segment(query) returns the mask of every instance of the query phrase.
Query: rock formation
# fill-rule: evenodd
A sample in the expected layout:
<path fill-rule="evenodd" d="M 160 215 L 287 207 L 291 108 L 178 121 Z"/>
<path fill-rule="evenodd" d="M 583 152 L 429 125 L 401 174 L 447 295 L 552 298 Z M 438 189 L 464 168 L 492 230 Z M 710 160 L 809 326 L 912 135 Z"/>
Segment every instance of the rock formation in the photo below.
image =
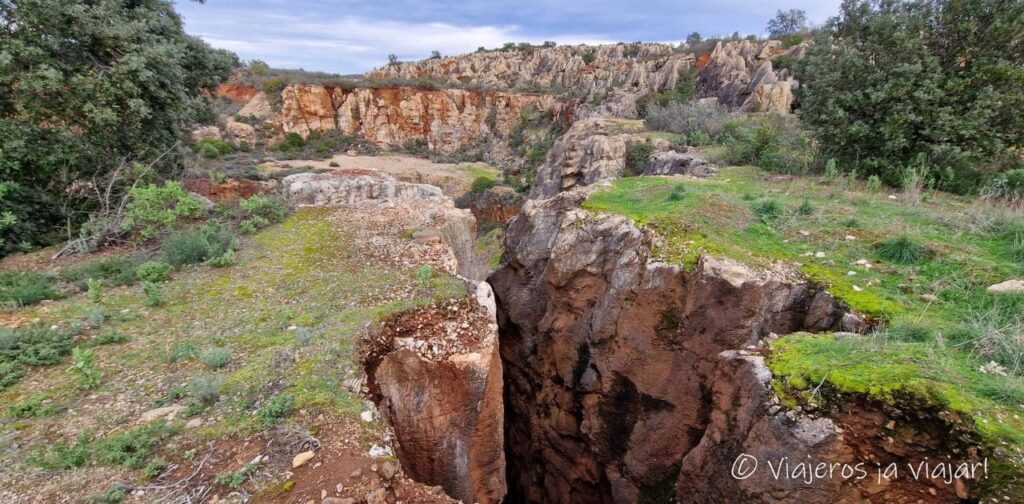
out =
<path fill-rule="evenodd" d="M 497 186 L 488 189 L 479 194 L 473 196 L 469 204 L 470 209 L 479 223 L 491 223 L 506 224 L 519 213 L 524 198 L 509 186 Z"/>
<path fill-rule="evenodd" d="M 719 102 L 727 106 L 751 112 L 768 112 L 789 113 L 794 97 L 793 93 L 798 84 L 788 70 L 774 71 L 771 60 L 779 55 L 795 59 L 802 57 L 809 42 L 805 42 L 785 50 L 779 41 L 755 42 L 744 41 L 718 42 L 706 65 L 701 69 L 697 85 L 697 98 L 717 98 Z"/>
<path fill-rule="evenodd" d="M 281 131 L 298 133 L 304 137 L 313 132 L 337 131 L 346 135 L 356 135 L 385 147 L 402 147 L 414 142 L 422 142 L 429 150 L 451 153 L 466 147 L 507 136 L 525 111 L 529 110 L 551 114 L 555 120 L 568 124 L 571 120 L 571 106 L 557 96 L 546 94 L 492 92 L 451 89 L 429 89 L 406 87 L 345 89 L 321 85 L 291 85 L 282 91 L 282 110 L 275 122 Z"/>
<path fill-rule="evenodd" d="M 566 92 L 581 104 L 580 116 L 636 117 L 636 99 L 648 93 L 673 89 L 681 71 L 692 67 L 694 60 L 693 54 L 680 52 L 670 45 L 645 43 L 621 44 L 586 46 L 580 45 L 479 52 L 451 57 L 388 65 L 366 73 L 367 79 L 427 80 L 505 90 L 540 90 L 553 93 Z"/>
<path fill-rule="evenodd" d="M 906 399 L 898 403 L 834 394 L 817 409 L 786 406 L 775 394 L 772 373 L 766 364 L 769 342 L 779 334 L 828 331 L 851 338 L 867 328 L 864 320 L 819 286 L 785 265 L 756 269 L 727 259 L 702 256 L 692 270 L 654 261 L 650 249 L 655 236 L 620 216 L 589 213 L 579 206 L 597 187 L 575 187 L 545 199 L 529 199 L 507 230 L 502 267 L 489 278 L 496 295 L 506 387 L 506 451 L 511 501 L 564 503 L 719 502 L 959 502 L 972 496 L 971 483 L 943 484 L 908 477 L 878 482 L 873 462 L 904 464 L 955 453 L 979 463 L 976 435 L 953 415 L 924 400 Z M 850 475 L 827 477 L 776 477 L 768 463 L 779 465 L 784 456 L 794 465 L 804 462 L 847 465 Z M 734 464 L 743 457 L 756 459 L 761 467 L 748 477 L 734 477 Z"/>

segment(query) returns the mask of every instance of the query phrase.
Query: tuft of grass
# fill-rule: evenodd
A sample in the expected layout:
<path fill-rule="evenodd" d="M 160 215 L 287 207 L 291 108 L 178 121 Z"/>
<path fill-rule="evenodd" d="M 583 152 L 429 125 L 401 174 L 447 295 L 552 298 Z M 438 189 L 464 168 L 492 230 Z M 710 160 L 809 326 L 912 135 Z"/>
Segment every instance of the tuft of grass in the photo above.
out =
<path fill-rule="evenodd" d="M 248 481 L 252 474 L 254 474 L 256 470 L 256 464 L 251 463 L 247 463 L 238 470 L 231 472 L 226 472 L 218 473 L 215 478 L 218 484 L 225 486 L 233 490 L 237 490 Z"/>
<path fill-rule="evenodd" d="M 35 418 L 49 416 L 59 412 L 60 408 L 46 402 L 44 402 L 44 398 L 40 396 L 33 396 L 31 397 L 8 405 L 7 410 L 9 416 L 20 419 Z"/>
<path fill-rule="evenodd" d="M 158 443 L 178 433 L 179 429 L 166 423 L 156 423 L 142 427 L 109 435 L 97 443 L 94 452 L 94 457 L 99 464 L 125 466 L 135 469 L 143 469 L 152 461 L 151 456 Z"/>
<path fill-rule="evenodd" d="M 287 417 L 294 411 L 296 402 L 294 394 L 289 393 L 279 393 L 270 398 L 268 402 L 256 412 L 256 416 L 264 428 L 270 428 L 280 420 Z"/>
<path fill-rule="evenodd" d="M 769 199 L 761 201 L 753 207 L 753 211 L 765 225 L 771 225 L 775 223 L 783 213 L 783 208 L 777 201 Z"/>
<path fill-rule="evenodd" d="M 908 236 L 903 235 L 883 242 L 879 245 L 876 252 L 878 256 L 893 263 L 906 265 L 919 263 L 926 258 L 926 248 Z"/>
<path fill-rule="evenodd" d="M 93 329 L 97 329 L 103 325 L 106 320 L 106 313 L 102 306 L 91 306 L 86 311 L 86 320 L 89 327 Z"/>
<path fill-rule="evenodd" d="M 187 388 L 187 394 L 197 406 L 207 406 L 217 402 L 220 396 L 220 392 L 223 385 L 223 379 L 217 376 L 207 375 L 200 375 L 192 378 L 189 382 Z"/>
<path fill-rule="evenodd" d="M 108 286 L 132 285 L 139 279 L 136 273 L 137 263 L 135 259 L 130 257 L 110 257 L 99 259 L 62 271 L 59 276 L 61 280 L 73 284 L 81 290 L 87 289 L 89 280 L 100 280 Z"/>
<path fill-rule="evenodd" d="M 90 343 L 92 346 L 98 346 L 124 343 L 130 341 L 131 337 L 115 331 L 111 331 L 94 338 Z"/>
<path fill-rule="evenodd" d="M 170 347 L 167 353 L 166 361 L 169 363 L 173 363 L 198 357 L 198 350 L 195 344 L 189 341 L 175 341 Z"/>

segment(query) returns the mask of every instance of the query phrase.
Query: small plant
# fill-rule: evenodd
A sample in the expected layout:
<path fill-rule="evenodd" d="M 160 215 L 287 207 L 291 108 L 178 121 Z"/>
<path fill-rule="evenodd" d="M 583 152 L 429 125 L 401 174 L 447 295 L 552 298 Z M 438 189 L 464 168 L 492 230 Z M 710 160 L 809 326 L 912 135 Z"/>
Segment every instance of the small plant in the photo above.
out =
<path fill-rule="evenodd" d="M 7 409 L 9 415 L 15 418 L 35 418 L 48 416 L 57 412 L 59 409 L 49 404 L 44 403 L 42 398 L 38 396 L 34 396 L 30 398 L 10 404 Z"/>
<path fill-rule="evenodd" d="M 676 185 L 671 191 L 667 198 L 666 197 L 667 201 L 675 202 L 682 201 L 685 197 L 685 189 L 683 185 Z"/>
<path fill-rule="evenodd" d="M 881 188 L 881 182 L 880 178 L 876 175 L 871 175 L 867 180 L 865 186 L 867 190 L 872 192 L 877 191 Z"/>
<path fill-rule="evenodd" d="M 46 299 L 56 299 L 58 294 L 53 287 L 53 282 L 51 278 L 35 272 L 0 272 L 0 304 L 32 305 Z"/>
<path fill-rule="evenodd" d="M 423 265 L 416 269 L 416 279 L 417 283 L 421 286 L 427 286 L 433 276 L 433 268 L 429 265 Z"/>
<path fill-rule="evenodd" d="M 92 344 L 96 346 L 124 343 L 130 341 L 129 337 L 118 332 L 109 332 L 93 339 Z"/>
<path fill-rule="evenodd" d="M 81 432 L 76 439 L 75 443 L 70 445 L 60 441 L 54 442 L 45 452 L 34 454 L 30 459 L 30 463 L 48 470 L 65 470 L 83 467 L 88 461 L 92 449 L 89 432 Z"/>
<path fill-rule="evenodd" d="M 87 291 L 87 297 L 89 301 L 95 304 L 100 304 L 102 301 L 103 293 L 102 282 L 91 278 L 86 281 Z"/>
<path fill-rule="evenodd" d="M 774 200 L 766 199 L 758 203 L 754 208 L 754 212 L 765 225 L 773 225 L 783 213 L 783 209 L 781 205 Z"/>
<path fill-rule="evenodd" d="M 159 261 L 147 261 L 138 266 L 136 270 L 136 274 L 139 279 L 145 282 L 150 282 L 155 283 L 167 281 L 170 277 L 173 267 L 169 264 Z"/>
<path fill-rule="evenodd" d="M 185 360 L 196 358 L 198 355 L 198 351 L 194 343 L 187 341 L 179 341 L 174 343 L 169 347 L 167 358 L 168 363 L 174 363 Z"/>
<path fill-rule="evenodd" d="M 235 244 L 235 236 L 224 227 L 216 223 L 211 223 L 193 229 L 189 231 L 172 235 L 164 240 L 161 250 L 165 261 L 175 267 L 180 267 L 188 264 L 201 263 L 212 258 L 223 256 L 227 251 L 233 249 Z"/>
<path fill-rule="evenodd" d="M 596 60 L 596 54 L 592 48 L 582 55 L 582 59 L 585 65 L 589 65 L 593 64 Z"/>
<path fill-rule="evenodd" d="M 124 500 L 126 498 L 127 492 L 126 488 L 120 484 L 116 484 L 102 494 L 94 493 L 90 495 L 89 500 L 90 504 L 121 504 Z"/>
<path fill-rule="evenodd" d="M 826 180 L 829 184 L 834 183 L 839 176 L 839 172 L 835 158 L 829 158 L 826 162 L 824 174 Z"/>
<path fill-rule="evenodd" d="M 894 238 L 885 241 L 878 246 L 877 251 L 878 256 L 884 259 L 897 264 L 915 264 L 920 262 L 926 258 L 926 248 L 912 239 L 904 235 Z"/>
<path fill-rule="evenodd" d="M 654 148 L 649 138 L 643 142 L 631 142 L 627 145 L 625 163 L 625 174 L 632 176 L 636 176 L 642 174 L 649 160 Z"/>
<path fill-rule="evenodd" d="M 135 283 L 138 279 L 135 272 L 136 266 L 136 261 L 128 257 L 111 257 L 92 261 L 76 267 L 67 269 L 60 273 L 60 279 L 75 284 L 79 289 L 86 290 L 90 279 L 103 280 L 104 285 L 109 286 L 130 285 Z"/>
<path fill-rule="evenodd" d="M 202 362 L 213 369 L 219 369 L 230 363 L 232 356 L 230 349 L 219 347 L 213 347 L 202 352 L 199 357 Z"/>
<path fill-rule="evenodd" d="M 312 331 L 306 327 L 300 327 L 295 330 L 295 338 L 297 343 L 300 347 L 304 347 L 309 345 L 312 343 L 313 337 Z"/>
<path fill-rule="evenodd" d="M 143 302 L 146 307 L 158 307 L 164 305 L 164 299 L 162 293 L 162 287 L 160 283 L 152 282 L 142 282 L 142 288 L 145 298 Z"/>
<path fill-rule="evenodd" d="M 157 423 L 110 435 L 98 442 L 95 451 L 97 462 L 108 465 L 121 465 L 136 469 L 143 469 L 151 462 L 150 454 L 158 442 L 177 433 L 177 429 L 164 423 Z"/>
<path fill-rule="evenodd" d="M 89 327 L 93 329 L 97 329 L 102 326 L 106 319 L 106 313 L 102 306 L 92 306 L 86 310 L 86 319 Z"/>
<path fill-rule="evenodd" d="M 61 363 L 64 357 L 71 352 L 72 340 L 72 333 L 56 329 L 52 329 L 41 324 L 35 324 L 14 329 L 10 329 L 0 325 L 0 390 L 15 384 L 24 374 L 24 366 L 51 366 Z"/>
<path fill-rule="evenodd" d="M 805 197 L 803 201 L 796 211 L 797 215 L 804 216 L 809 216 L 814 214 L 815 210 L 809 199 Z"/>
<path fill-rule="evenodd" d="M 96 367 L 95 360 L 95 355 L 93 351 L 76 345 L 72 352 L 73 365 L 71 369 L 77 374 L 84 389 L 93 389 L 99 386 L 102 376 Z"/>
<path fill-rule="evenodd" d="M 234 264 L 235 257 L 234 250 L 228 249 L 221 255 L 207 259 L 204 263 L 206 265 L 217 268 L 228 267 Z"/>
<path fill-rule="evenodd" d="M 256 464 L 250 462 L 245 464 L 244 466 L 237 471 L 231 472 L 223 472 L 216 475 L 216 482 L 233 490 L 236 490 L 244 484 L 256 470 Z"/>
<path fill-rule="evenodd" d="M 253 196 L 239 202 L 240 208 L 246 212 L 247 218 L 240 223 L 240 227 L 245 234 L 252 234 L 257 230 L 265 227 L 269 225 L 283 221 L 287 214 L 287 206 L 284 201 L 279 198 L 275 198 L 259 196 Z"/>
<path fill-rule="evenodd" d="M 199 375 L 190 380 L 187 387 L 187 394 L 197 406 L 207 406 L 216 402 L 219 398 L 223 381 L 218 376 L 205 375 Z"/>
<path fill-rule="evenodd" d="M 272 426 L 279 420 L 286 417 L 291 414 L 295 407 L 295 396 L 289 393 L 281 393 L 274 396 L 261 408 L 255 413 L 263 426 L 268 428 Z"/>
<path fill-rule="evenodd" d="M 886 336 L 892 340 L 908 342 L 927 342 L 933 340 L 933 334 L 930 328 L 911 323 L 897 323 L 888 327 L 885 331 Z"/>
<path fill-rule="evenodd" d="M 234 148 L 228 143 L 220 139 L 212 138 L 204 138 L 197 141 L 195 145 L 197 151 L 205 158 L 210 159 L 214 159 L 224 155 L 230 154 L 234 152 Z"/>
<path fill-rule="evenodd" d="M 481 193 L 497 185 L 497 181 L 495 177 L 481 175 L 475 178 L 472 182 L 470 192 L 474 194 Z"/>

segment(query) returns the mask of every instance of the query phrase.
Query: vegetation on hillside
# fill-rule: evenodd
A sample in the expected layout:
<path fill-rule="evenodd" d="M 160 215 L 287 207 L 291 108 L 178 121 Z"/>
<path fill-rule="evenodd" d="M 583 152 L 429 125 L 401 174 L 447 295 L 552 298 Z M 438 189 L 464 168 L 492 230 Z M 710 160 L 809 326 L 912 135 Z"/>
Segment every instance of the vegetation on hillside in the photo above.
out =
<path fill-rule="evenodd" d="M 238 61 L 232 53 L 214 49 L 183 31 L 181 20 L 170 1 L 156 0 L 130 3 L 107 1 L 83 3 L 46 0 L 0 4 L 0 18 L 5 29 L 0 30 L 0 247 L 0 255 L 69 238 L 100 204 L 96 195 L 117 167 L 139 161 L 151 161 L 149 177 L 170 172 L 181 154 L 175 147 L 180 133 L 194 122 L 211 121 L 212 112 L 202 92 L 222 82 Z"/>

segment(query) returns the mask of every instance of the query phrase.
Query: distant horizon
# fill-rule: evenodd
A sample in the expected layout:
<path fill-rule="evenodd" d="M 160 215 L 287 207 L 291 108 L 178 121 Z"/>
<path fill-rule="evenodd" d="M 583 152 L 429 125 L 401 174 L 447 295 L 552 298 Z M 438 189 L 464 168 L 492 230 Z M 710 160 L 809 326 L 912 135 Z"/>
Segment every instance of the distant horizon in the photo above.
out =
<path fill-rule="evenodd" d="M 795 0 L 782 5 L 746 0 L 728 0 L 711 5 L 691 0 L 646 2 L 646 6 L 602 0 L 585 3 L 569 1 L 525 0 L 511 13 L 505 6 L 476 1 L 456 3 L 436 0 L 398 0 L 387 4 L 317 0 L 209 0 L 204 5 L 186 0 L 175 5 L 184 20 L 186 31 L 217 47 L 233 51 L 243 60 L 259 59 L 274 67 L 356 76 L 386 63 L 389 53 L 404 61 L 423 60 L 436 50 L 446 57 L 471 52 L 479 47 L 496 48 L 508 42 L 540 44 L 552 40 L 559 45 L 606 44 L 635 41 L 678 44 L 695 30 L 705 36 L 765 35 L 765 25 L 777 10 L 804 9 L 812 23 L 821 23 L 837 13 L 840 0 Z"/>

